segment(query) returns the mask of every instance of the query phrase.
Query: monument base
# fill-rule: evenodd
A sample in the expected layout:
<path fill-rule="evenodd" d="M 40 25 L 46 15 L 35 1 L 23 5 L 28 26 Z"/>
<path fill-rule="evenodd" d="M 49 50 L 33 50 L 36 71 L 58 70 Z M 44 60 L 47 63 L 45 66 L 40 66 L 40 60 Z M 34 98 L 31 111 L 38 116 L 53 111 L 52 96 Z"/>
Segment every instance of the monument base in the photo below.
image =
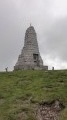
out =
<path fill-rule="evenodd" d="M 37 66 L 25 66 L 19 65 L 21 66 L 14 66 L 14 70 L 48 70 L 48 66 L 39 66 L 41 67 Z"/>

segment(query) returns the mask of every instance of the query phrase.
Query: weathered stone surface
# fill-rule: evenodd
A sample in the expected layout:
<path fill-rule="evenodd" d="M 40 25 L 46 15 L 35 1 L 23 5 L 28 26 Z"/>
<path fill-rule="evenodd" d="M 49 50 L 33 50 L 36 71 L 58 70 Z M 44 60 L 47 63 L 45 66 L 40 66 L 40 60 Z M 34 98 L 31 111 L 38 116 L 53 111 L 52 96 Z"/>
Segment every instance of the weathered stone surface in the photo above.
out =
<path fill-rule="evenodd" d="M 18 60 L 15 66 L 14 65 L 14 70 L 27 69 L 43 69 L 47 70 L 48 68 L 48 66 L 43 66 L 43 61 L 40 55 L 38 46 L 37 37 L 36 33 L 33 26 L 30 26 L 26 31 L 25 35 L 24 46 L 22 50 L 20 56 L 19 54 Z"/>

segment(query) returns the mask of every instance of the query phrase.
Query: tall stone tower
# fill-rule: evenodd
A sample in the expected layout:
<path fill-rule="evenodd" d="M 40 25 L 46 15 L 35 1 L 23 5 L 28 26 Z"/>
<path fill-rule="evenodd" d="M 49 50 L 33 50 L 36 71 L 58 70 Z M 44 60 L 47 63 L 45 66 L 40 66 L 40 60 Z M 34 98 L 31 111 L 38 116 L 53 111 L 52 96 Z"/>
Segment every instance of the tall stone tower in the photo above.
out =
<path fill-rule="evenodd" d="M 34 27 L 30 25 L 30 26 L 26 31 L 25 35 L 24 46 L 22 50 L 20 56 L 19 54 L 18 60 L 15 66 L 14 65 L 14 70 L 21 70 L 25 69 L 23 70 L 30 69 L 43 69 L 44 68 L 42 59 L 40 55 L 38 46 L 37 37 Z M 47 70 L 47 65 L 46 68 Z"/>

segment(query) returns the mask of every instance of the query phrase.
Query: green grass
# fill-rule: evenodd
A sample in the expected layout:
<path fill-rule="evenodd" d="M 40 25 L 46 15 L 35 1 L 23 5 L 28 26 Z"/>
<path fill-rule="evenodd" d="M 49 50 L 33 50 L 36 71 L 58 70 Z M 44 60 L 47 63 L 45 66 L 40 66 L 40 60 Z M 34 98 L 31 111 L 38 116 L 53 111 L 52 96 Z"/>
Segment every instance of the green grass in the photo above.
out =
<path fill-rule="evenodd" d="M 60 120 L 67 120 L 67 71 L 36 71 L 31 70 L 27 71 L 18 71 L 10 72 L 4 73 L 6 72 L 0 73 L 0 120 L 36 120 L 36 113 L 38 106 L 39 103 L 43 101 L 51 101 L 55 99 L 58 99 L 62 101 L 65 106 L 65 108 L 61 113 Z"/>

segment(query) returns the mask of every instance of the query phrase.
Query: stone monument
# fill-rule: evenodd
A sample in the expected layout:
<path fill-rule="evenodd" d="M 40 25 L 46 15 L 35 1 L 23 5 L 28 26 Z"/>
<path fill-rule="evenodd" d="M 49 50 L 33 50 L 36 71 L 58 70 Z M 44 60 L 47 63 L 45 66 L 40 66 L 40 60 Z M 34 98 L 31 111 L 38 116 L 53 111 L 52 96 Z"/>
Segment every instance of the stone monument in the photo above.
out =
<path fill-rule="evenodd" d="M 28 70 L 32 69 L 33 70 L 38 69 L 36 70 L 43 69 L 48 70 L 48 66 L 43 66 L 43 61 L 40 55 L 39 49 L 38 46 L 37 37 L 34 27 L 30 25 L 30 27 L 26 30 L 24 42 L 24 46 L 22 50 L 20 56 L 19 54 L 18 60 L 15 66 L 14 65 L 14 70 Z"/>

